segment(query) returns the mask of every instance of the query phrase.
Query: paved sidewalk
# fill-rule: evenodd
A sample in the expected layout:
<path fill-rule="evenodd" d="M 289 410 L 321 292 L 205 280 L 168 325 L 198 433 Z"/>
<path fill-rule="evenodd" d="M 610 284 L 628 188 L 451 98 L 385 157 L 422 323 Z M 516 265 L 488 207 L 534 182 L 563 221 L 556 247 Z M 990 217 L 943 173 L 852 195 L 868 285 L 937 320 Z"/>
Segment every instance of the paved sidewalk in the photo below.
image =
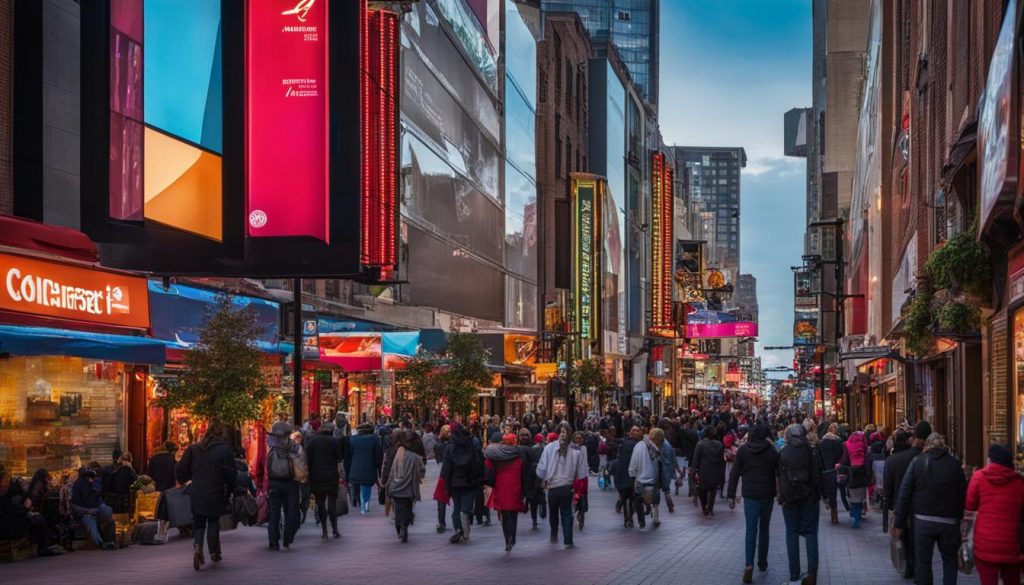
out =
<path fill-rule="evenodd" d="M 704 519 L 686 498 L 677 498 L 676 514 L 662 513 L 662 526 L 656 530 L 625 530 L 614 511 L 615 491 L 599 491 L 592 480 L 586 529 L 575 537 L 577 549 L 567 551 L 549 542 L 547 526 L 533 532 L 528 517 L 520 517 L 518 543 L 511 554 L 505 555 L 500 525 L 473 528 L 471 542 L 461 545 L 448 544 L 449 533 L 435 534 L 436 510 L 433 500 L 417 504 L 417 524 L 411 528 L 409 544 L 399 543 L 380 506 L 373 505 L 370 516 L 350 515 L 340 519 L 342 539 L 321 541 L 311 513 L 290 551 L 269 552 L 265 528 L 243 527 L 222 534 L 225 561 L 216 567 L 209 564 L 197 574 L 191 567 L 191 540 L 175 538 L 164 546 L 134 546 L 117 552 L 79 551 L 62 557 L 34 559 L 14 564 L 0 564 L 0 583 L 59 583 L 83 585 L 125 582 L 156 584 L 182 582 L 244 584 L 410 582 L 451 585 L 560 583 L 598 585 L 680 584 L 693 583 L 707 585 L 739 583 L 743 565 L 744 522 L 740 505 L 734 512 L 720 499 L 715 518 Z M 860 530 L 851 529 L 848 517 L 839 526 L 830 525 L 824 512 L 821 523 L 819 584 L 875 585 L 904 583 L 889 564 L 887 536 L 881 532 L 881 514 L 871 513 Z M 776 507 L 772 520 L 769 572 L 755 573 L 754 584 L 778 585 L 788 577 L 782 515 Z M 429 463 L 424 495 L 432 494 L 437 464 Z M 960 576 L 959 583 L 976 584 L 976 576 Z M 941 570 L 936 562 L 936 582 L 941 581 Z"/>

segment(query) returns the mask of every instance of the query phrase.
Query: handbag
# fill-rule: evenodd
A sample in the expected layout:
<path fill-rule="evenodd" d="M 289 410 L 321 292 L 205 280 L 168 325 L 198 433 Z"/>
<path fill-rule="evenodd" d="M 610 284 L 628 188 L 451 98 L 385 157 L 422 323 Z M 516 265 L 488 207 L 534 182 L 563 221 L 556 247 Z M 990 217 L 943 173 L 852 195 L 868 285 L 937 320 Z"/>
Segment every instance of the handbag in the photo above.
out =
<path fill-rule="evenodd" d="M 335 509 L 337 516 L 344 516 L 349 514 L 349 503 L 348 499 L 349 495 L 348 489 L 346 485 L 342 483 L 339 486 Z"/>
<path fill-rule="evenodd" d="M 973 530 L 974 520 L 968 520 L 968 527 L 966 531 L 966 536 L 961 543 L 957 556 L 958 571 L 965 575 L 970 575 L 974 572 L 975 563 L 973 547 Z"/>
<path fill-rule="evenodd" d="M 256 500 L 258 509 L 256 517 L 256 525 L 264 525 L 269 519 L 269 504 L 267 496 L 264 492 L 257 496 Z"/>

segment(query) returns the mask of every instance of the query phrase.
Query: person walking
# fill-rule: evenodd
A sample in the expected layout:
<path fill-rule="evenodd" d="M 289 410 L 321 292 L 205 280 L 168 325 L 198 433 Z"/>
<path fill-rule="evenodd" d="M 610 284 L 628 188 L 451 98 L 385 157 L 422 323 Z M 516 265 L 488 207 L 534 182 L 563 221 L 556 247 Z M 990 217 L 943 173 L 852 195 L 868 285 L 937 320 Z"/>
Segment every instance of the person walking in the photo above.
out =
<path fill-rule="evenodd" d="M 287 550 L 293 541 L 299 527 L 300 473 L 297 473 L 296 464 L 304 468 L 303 454 L 300 446 L 291 439 L 292 427 L 288 422 L 280 421 L 275 423 L 267 437 L 268 447 L 266 469 L 269 509 L 268 536 L 270 550 L 279 550 L 281 543 Z M 284 532 L 282 536 L 282 514 L 284 518 Z"/>
<path fill-rule="evenodd" d="M 743 583 L 751 583 L 753 579 L 755 547 L 757 554 L 757 567 L 762 572 L 767 571 L 770 528 L 770 522 L 775 498 L 778 473 L 779 456 L 769 439 L 771 432 L 767 425 L 757 424 L 749 432 L 748 441 L 739 448 L 729 477 L 728 492 L 730 509 L 734 508 L 738 482 L 742 477 L 743 483 L 742 495 L 746 529 L 745 549 L 746 563 L 743 575 Z"/>
<path fill-rule="evenodd" d="M 977 512 L 974 529 L 973 546 L 975 565 L 982 585 L 997 585 L 1001 575 L 1004 584 L 1019 585 L 1021 573 L 1021 552 L 1019 540 L 1019 530 L 1024 502 L 1024 479 L 1014 470 L 1012 452 L 1001 444 L 992 444 L 988 451 L 988 464 L 973 474 L 967 489 L 965 510 Z"/>
<path fill-rule="evenodd" d="M 578 495 L 574 497 L 574 503 L 579 530 L 583 530 L 585 522 L 585 515 L 589 508 L 588 489 L 585 485 L 584 488 Z M 572 441 L 571 448 L 581 451 L 589 466 L 592 459 L 590 455 L 592 452 L 585 443 L 586 439 L 586 433 L 579 431 L 572 434 Z M 585 483 L 590 482 L 588 477 Z"/>
<path fill-rule="evenodd" d="M 344 456 L 346 477 L 351 487 L 352 506 L 358 506 L 361 514 L 368 514 L 373 486 L 379 484 L 379 474 L 383 462 L 384 452 L 381 440 L 373 431 L 373 426 L 367 422 L 357 427 L 357 434 L 349 438 L 348 451 Z"/>
<path fill-rule="evenodd" d="M 551 529 L 551 542 L 557 543 L 559 523 L 561 524 L 565 549 L 574 548 L 572 518 L 572 505 L 585 488 L 583 483 L 587 478 L 587 463 L 582 451 L 570 448 L 570 437 L 567 430 L 563 430 L 556 441 L 549 443 L 544 449 L 536 471 L 537 475 L 546 485 L 548 492 L 549 518 Z"/>
<path fill-rule="evenodd" d="M 536 469 L 543 451 L 543 444 L 535 444 L 528 428 L 521 428 L 518 435 L 519 445 L 523 451 L 524 479 L 524 497 L 531 515 L 532 529 L 536 530 L 538 526 L 538 511 L 542 520 L 546 515 L 545 494 L 540 481 L 536 474 Z"/>
<path fill-rule="evenodd" d="M 193 517 L 193 568 L 198 571 L 204 563 L 204 535 L 213 562 L 218 563 L 223 559 L 219 535 L 221 516 L 230 512 L 230 496 L 237 486 L 237 475 L 233 450 L 229 445 L 227 430 L 217 419 L 212 419 L 202 440 L 189 446 L 175 468 L 177 482 L 184 484 L 190 483 L 190 500 Z"/>
<path fill-rule="evenodd" d="M 660 517 L 659 513 L 661 485 L 661 464 L 662 460 L 661 447 L 665 440 L 664 430 L 655 427 L 634 449 L 629 464 L 629 475 L 635 486 L 636 500 L 636 507 L 650 507 L 653 527 L 657 528 L 660 524 Z M 638 515 L 640 529 L 645 527 L 644 515 L 641 511 Z"/>
<path fill-rule="evenodd" d="M 394 521 L 399 540 L 403 543 L 408 543 L 408 528 L 412 521 L 414 503 L 420 500 L 420 487 L 425 471 L 424 457 L 409 448 L 414 432 L 410 430 L 404 430 L 392 435 L 392 446 L 395 450 L 387 472 L 383 479 L 387 495 L 391 499 L 394 511 Z"/>
<path fill-rule="evenodd" d="M 341 439 L 334 436 L 335 423 L 329 421 L 321 425 L 320 429 L 307 440 L 306 454 L 309 471 L 309 486 L 315 502 L 318 523 L 321 525 L 322 540 L 328 539 L 328 531 L 327 524 L 329 519 L 334 538 L 339 538 L 336 504 L 340 480 L 339 465 L 344 463 Z"/>
<path fill-rule="evenodd" d="M 851 434 L 844 445 L 844 451 L 839 466 L 847 466 L 848 470 L 847 477 L 847 486 L 850 505 L 850 513 L 852 520 L 852 527 L 856 529 L 860 528 L 866 501 L 867 488 L 870 482 L 871 469 L 868 463 L 868 448 L 866 434 L 862 431 L 857 431 Z"/>
<path fill-rule="evenodd" d="M 622 511 L 624 522 L 624 527 L 631 529 L 634 525 L 634 511 L 638 517 L 638 522 L 642 527 L 644 522 L 643 509 L 635 510 L 635 486 L 629 472 L 629 467 L 635 447 L 643 440 L 643 433 L 639 427 L 633 426 L 629 428 L 629 434 L 623 441 L 618 450 L 618 455 L 611 464 L 611 470 L 615 486 L 619 496 L 616 506 L 617 511 Z"/>
<path fill-rule="evenodd" d="M 439 476 L 435 486 L 433 497 L 436 503 L 437 508 L 438 522 L 436 528 L 438 534 L 444 533 L 447 529 L 447 507 L 451 500 L 450 494 L 445 484 L 442 476 Z M 444 453 L 451 441 L 451 427 L 448 425 L 443 425 L 440 429 L 437 439 L 432 450 L 432 455 L 437 465 L 442 465 L 444 456 Z M 430 451 L 427 455 L 431 455 Z"/>
<path fill-rule="evenodd" d="M 887 459 L 884 472 L 883 485 L 884 496 L 890 511 L 894 516 L 900 486 L 911 463 L 923 450 L 924 442 L 933 430 L 927 421 L 919 421 L 913 430 L 913 434 L 906 437 L 908 442 L 905 448 L 898 447 L 902 442 L 898 436 L 894 441 L 894 454 Z M 901 540 L 905 556 L 905 566 L 902 578 L 907 579 L 914 579 L 915 575 L 914 542 L 914 522 L 909 522 L 899 536 L 892 534 L 897 540 Z M 912 503 L 908 503 L 907 516 L 913 515 Z"/>
<path fill-rule="evenodd" d="M 966 492 L 966 480 L 959 461 L 948 451 L 943 435 L 933 432 L 927 439 L 922 453 L 913 460 L 903 479 L 898 492 L 892 536 L 897 539 L 909 523 L 914 523 L 915 584 L 920 585 L 932 585 L 932 561 L 934 548 L 937 543 L 942 560 L 944 585 L 956 584 L 958 570 L 957 555 L 961 540 L 960 523 L 963 517 Z"/>
<path fill-rule="evenodd" d="M 477 447 L 465 426 L 453 424 L 453 437 L 445 452 L 442 465 L 441 476 L 445 485 L 452 497 L 452 525 L 455 532 L 449 541 L 453 544 L 469 541 L 472 515 L 477 493 L 481 491 L 484 483 L 484 459 L 481 449 Z"/>
<path fill-rule="evenodd" d="M 725 482 L 725 472 L 726 466 L 723 443 L 717 440 L 716 428 L 712 426 L 705 427 L 704 436 L 695 449 L 692 464 L 696 474 L 696 482 L 701 509 L 704 517 L 714 517 L 714 507 L 717 493 Z"/>
<path fill-rule="evenodd" d="M 789 564 L 789 582 L 793 585 L 815 585 L 818 566 L 818 526 L 820 509 L 821 485 L 823 467 L 820 452 L 812 448 L 805 437 L 805 428 L 799 424 L 792 424 L 784 431 L 784 445 L 779 454 L 779 503 L 782 507 L 786 530 L 786 541 Z M 799 543 L 800 536 L 804 536 L 807 558 L 807 572 L 801 579 L 801 567 Z"/>
<path fill-rule="evenodd" d="M 517 446 L 516 436 L 509 434 L 502 436 L 496 433 L 491 442 L 484 451 L 487 466 L 494 471 L 494 485 L 487 503 L 488 507 L 497 511 L 500 516 L 505 543 L 505 553 L 510 552 L 516 543 L 518 515 L 527 510 L 525 503 L 527 482 L 528 482 L 527 448 Z"/>

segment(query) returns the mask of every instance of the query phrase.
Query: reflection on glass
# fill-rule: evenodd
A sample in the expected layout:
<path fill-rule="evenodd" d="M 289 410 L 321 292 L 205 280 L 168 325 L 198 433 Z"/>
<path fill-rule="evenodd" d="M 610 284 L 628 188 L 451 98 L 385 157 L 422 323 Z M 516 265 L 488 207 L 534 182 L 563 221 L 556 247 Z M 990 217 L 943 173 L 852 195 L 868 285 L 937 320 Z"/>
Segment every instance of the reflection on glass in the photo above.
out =
<path fill-rule="evenodd" d="M 1015 406 L 1017 421 L 1014 431 L 1015 459 L 1018 463 L 1024 462 L 1024 310 L 1019 310 L 1014 315 L 1013 324 L 1014 387 L 1015 393 Z"/>

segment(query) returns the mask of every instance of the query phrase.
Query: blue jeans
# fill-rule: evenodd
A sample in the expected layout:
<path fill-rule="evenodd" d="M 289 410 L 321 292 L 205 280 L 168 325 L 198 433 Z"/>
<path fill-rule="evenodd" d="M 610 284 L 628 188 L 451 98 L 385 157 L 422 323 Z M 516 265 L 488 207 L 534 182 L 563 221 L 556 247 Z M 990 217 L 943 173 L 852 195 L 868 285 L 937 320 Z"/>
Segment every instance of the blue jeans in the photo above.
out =
<path fill-rule="evenodd" d="M 352 505 L 361 509 L 368 509 L 370 503 L 372 499 L 372 492 L 373 484 L 353 484 L 351 487 L 351 491 Z"/>
<path fill-rule="evenodd" d="M 220 554 L 221 552 L 219 533 L 220 533 L 219 516 L 209 516 L 197 514 L 193 514 L 193 522 L 194 544 L 203 546 L 205 534 L 208 545 L 208 549 L 211 554 Z"/>
<path fill-rule="evenodd" d="M 270 516 L 268 526 L 269 543 L 273 547 L 278 545 L 282 538 L 281 531 L 281 517 L 283 508 L 284 520 L 284 531 L 283 540 L 286 545 L 290 545 L 299 527 L 299 486 L 297 481 L 289 481 L 285 482 L 271 482 L 268 498 L 270 509 Z"/>
<path fill-rule="evenodd" d="M 770 521 L 773 509 L 773 498 L 764 499 L 744 498 L 743 502 L 746 525 L 746 566 L 750 567 L 754 566 L 755 547 L 757 551 L 758 565 L 762 567 L 767 566 L 769 545 Z"/>
<path fill-rule="evenodd" d="M 573 499 L 574 493 L 571 485 L 567 485 L 548 489 L 549 518 L 552 534 L 557 534 L 560 520 L 563 536 L 563 541 L 565 545 L 573 544 Z"/>
<path fill-rule="evenodd" d="M 96 517 L 89 515 L 83 515 L 80 519 L 81 524 L 84 526 L 94 544 L 98 546 L 103 544 L 103 540 L 100 534 Z"/>
<path fill-rule="evenodd" d="M 789 563 L 790 581 L 800 580 L 800 562 L 799 537 L 804 535 L 806 542 L 806 548 L 808 563 L 808 573 L 816 573 L 818 566 L 818 538 L 817 534 L 820 509 L 820 505 L 817 497 L 808 497 L 801 501 L 783 506 L 783 514 L 786 527 L 786 541 Z"/>
<path fill-rule="evenodd" d="M 469 489 L 456 489 L 452 490 L 452 525 L 454 530 L 459 531 L 464 530 L 460 514 L 465 515 L 468 517 L 473 514 L 476 497 L 480 490 L 471 488 Z"/>

